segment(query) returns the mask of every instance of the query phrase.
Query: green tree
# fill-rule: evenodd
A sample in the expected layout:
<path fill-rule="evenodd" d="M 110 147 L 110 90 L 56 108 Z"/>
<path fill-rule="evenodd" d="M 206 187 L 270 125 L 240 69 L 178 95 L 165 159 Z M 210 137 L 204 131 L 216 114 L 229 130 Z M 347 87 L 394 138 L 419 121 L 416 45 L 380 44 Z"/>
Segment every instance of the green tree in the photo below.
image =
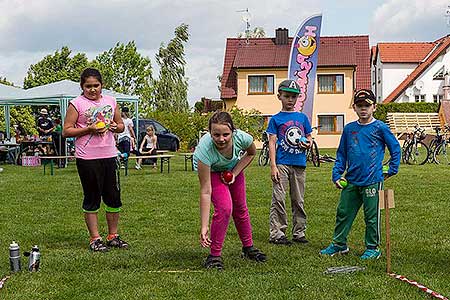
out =
<path fill-rule="evenodd" d="M 14 129 L 13 125 L 18 125 L 21 130 L 21 134 L 37 134 L 36 123 L 34 115 L 30 106 L 14 106 L 16 107 L 11 107 L 10 112 L 10 125 L 11 123 L 10 129 L 11 135 L 14 135 Z M 0 130 L 4 132 L 6 128 L 5 125 L 5 121 L 4 110 L 2 106 L 0 109 Z M 5 85 L 14 86 L 11 82 L 9 82 L 6 78 L 0 77 L 0 83 Z"/>
<path fill-rule="evenodd" d="M 155 83 L 154 89 L 155 107 L 158 110 L 167 111 L 186 112 L 189 108 L 187 98 L 187 92 L 188 86 L 187 79 L 185 75 L 185 68 L 186 64 L 185 55 L 185 43 L 189 40 L 188 25 L 186 24 L 182 24 L 175 29 L 175 36 L 165 47 L 162 43 L 156 56 L 157 62 L 160 68 L 159 78 Z"/>
<path fill-rule="evenodd" d="M 88 66 L 88 59 L 84 53 L 78 53 L 72 57 L 71 56 L 72 51 L 68 47 L 64 46 L 60 51 L 56 51 L 53 55 L 47 55 L 39 62 L 30 66 L 27 72 L 27 75 L 24 80 L 24 87 L 25 89 L 55 82 L 66 79 L 75 81 L 79 81 L 81 72 Z"/>
<path fill-rule="evenodd" d="M 117 92 L 134 95 L 139 95 L 141 98 L 141 103 L 144 107 L 153 105 L 152 100 L 152 68 L 150 59 L 139 54 L 134 41 L 130 41 L 128 44 L 118 43 L 113 48 L 98 55 L 92 63 L 93 67 L 98 69 L 102 72 L 104 86 Z"/>

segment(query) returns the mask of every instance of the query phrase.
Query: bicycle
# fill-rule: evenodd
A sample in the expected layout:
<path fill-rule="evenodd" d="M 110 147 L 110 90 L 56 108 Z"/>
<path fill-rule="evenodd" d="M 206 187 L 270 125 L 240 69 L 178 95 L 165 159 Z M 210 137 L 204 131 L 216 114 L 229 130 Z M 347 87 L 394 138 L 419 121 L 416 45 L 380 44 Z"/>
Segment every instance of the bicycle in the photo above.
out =
<path fill-rule="evenodd" d="M 448 156 L 448 149 L 450 140 L 447 136 L 448 131 L 449 133 L 449 126 L 445 124 L 445 129 L 444 134 L 440 136 L 440 141 L 436 146 L 433 152 L 433 159 L 434 163 L 438 164 L 443 163 L 450 164 L 450 159 Z"/>
<path fill-rule="evenodd" d="M 430 154 L 429 152 L 428 162 L 433 163 L 431 162 L 437 163 L 434 159 L 434 153 L 436 149 L 443 141 L 447 135 L 449 131 L 450 128 L 448 124 L 444 125 L 444 130 L 442 134 L 442 130 L 440 126 L 436 126 L 434 129 L 436 133 L 434 138 L 430 142 L 429 146 Z"/>
<path fill-rule="evenodd" d="M 321 157 L 320 159 L 319 149 L 314 137 L 312 135 L 312 142 L 311 146 L 307 151 L 306 155 L 307 159 L 307 161 L 311 161 L 315 167 L 320 167 Z M 317 129 L 321 127 L 320 125 L 318 126 L 312 127 L 312 130 L 319 130 Z"/>
<path fill-rule="evenodd" d="M 428 160 L 429 154 L 429 149 L 426 144 L 422 142 L 426 135 L 423 129 L 416 125 L 414 132 L 407 135 L 407 138 L 402 148 L 402 157 L 404 162 L 411 165 L 421 165 L 425 164 Z"/>
<path fill-rule="evenodd" d="M 262 139 L 263 145 L 258 158 L 258 165 L 261 166 L 266 166 L 269 160 L 269 140 L 267 132 L 263 132 Z"/>

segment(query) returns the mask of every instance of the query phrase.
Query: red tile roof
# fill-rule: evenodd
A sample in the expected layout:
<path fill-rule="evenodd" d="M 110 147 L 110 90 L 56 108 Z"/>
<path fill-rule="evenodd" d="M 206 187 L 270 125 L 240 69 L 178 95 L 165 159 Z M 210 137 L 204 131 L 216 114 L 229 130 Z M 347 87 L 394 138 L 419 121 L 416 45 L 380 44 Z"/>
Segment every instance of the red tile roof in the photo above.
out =
<path fill-rule="evenodd" d="M 245 39 L 228 38 L 226 47 L 223 72 L 221 86 L 221 99 L 227 99 L 236 97 L 237 85 L 236 69 L 243 68 L 288 68 L 290 49 L 292 38 L 289 38 L 289 43 L 286 45 L 275 45 L 275 38 L 269 38 L 249 39 L 248 45 Z M 370 58 L 369 41 L 368 36 L 337 36 L 333 37 L 320 37 L 321 44 L 319 50 L 318 67 L 332 67 L 349 66 L 356 67 L 356 88 L 370 88 Z"/>
<path fill-rule="evenodd" d="M 395 89 L 391 93 L 382 103 L 388 103 L 393 101 L 399 97 L 426 69 L 450 46 L 450 35 L 440 39 L 433 43 L 433 47 L 430 52 L 426 54 L 426 60 L 419 64 L 413 72 L 405 78 L 405 80 Z"/>
<path fill-rule="evenodd" d="M 433 48 L 436 44 L 432 42 L 415 42 L 413 43 L 378 43 L 378 50 L 380 57 L 381 62 L 386 63 L 418 63 L 422 61 Z"/>

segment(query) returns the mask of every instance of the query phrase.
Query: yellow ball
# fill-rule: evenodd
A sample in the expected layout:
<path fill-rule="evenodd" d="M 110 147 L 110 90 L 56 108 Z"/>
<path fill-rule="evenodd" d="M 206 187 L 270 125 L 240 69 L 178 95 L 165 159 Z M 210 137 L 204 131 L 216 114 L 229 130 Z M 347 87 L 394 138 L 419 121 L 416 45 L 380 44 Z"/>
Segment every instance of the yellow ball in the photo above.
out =
<path fill-rule="evenodd" d="M 105 127 L 106 127 L 106 125 L 103 121 L 99 121 L 96 125 L 96 128 L 101 129 Z"/>

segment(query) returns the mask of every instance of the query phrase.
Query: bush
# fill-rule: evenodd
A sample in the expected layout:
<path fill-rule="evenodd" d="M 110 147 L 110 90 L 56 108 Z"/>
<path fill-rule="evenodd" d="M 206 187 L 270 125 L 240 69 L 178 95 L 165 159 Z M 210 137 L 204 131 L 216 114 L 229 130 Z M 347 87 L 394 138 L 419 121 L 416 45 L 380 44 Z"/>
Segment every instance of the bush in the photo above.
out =
<path fill-rule="evenodd" d="M 13 125 L 19 125 L 19 129 L 22 135 L 31 135 L 38 134 L 36 120 L 33 113 L 31 106 L 15 106 L 10 108 L 10 128 L 11 136 L 14 136 L 15 133 Z M 0 131 L 5 131 L 5 122 L 4 111 L 3 107 L 0 111 Z"/>
<path fill-rule="evenodd" d="M 405 113 L 437 113 L 439 104 L 437 103 L 388 103 L 386 104 L 378 104 L 374 115 L 375 118 L 384 122 L 386 122 L 387 114 L 388 113 L 400 112 Z"/>
<path fill-rule="evenodd" d="M 184 151 L 191 149 L 191 147 L 195 145 L 200 131 L 207 130 L 208 126 L 208 121 L 212 113 L 202 114 L 195 112 L 165 112 L 155 111 L 142 116 L 142 118 L 152 118 L 161 123 L 180 138 L 180 149 Z M 252 135 L 255 139 L 259 139 L 263 130 L 263 118 L 260 113 L 254 110 L 250 111 L 245 111 L 241 109 L 234 108 L 229 112 L 232 116 L 235 127 L 247 132 Z"/>

